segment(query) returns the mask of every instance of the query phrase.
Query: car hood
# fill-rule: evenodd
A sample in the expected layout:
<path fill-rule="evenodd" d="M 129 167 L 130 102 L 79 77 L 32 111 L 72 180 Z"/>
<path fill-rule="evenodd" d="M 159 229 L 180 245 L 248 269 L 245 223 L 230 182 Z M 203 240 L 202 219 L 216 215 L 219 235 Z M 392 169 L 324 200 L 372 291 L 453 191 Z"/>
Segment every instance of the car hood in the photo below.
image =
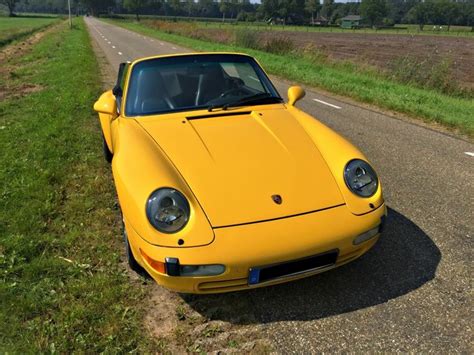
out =
<path fill-rule="evenodd" d="M 222 111 L 203 116 L 175 115 L 157 117 L 144 117 L 136 120 L 148 132 L 174 165 L 195 195 L 213 227 L 221 227 L 263 221 L 311 212 L 343 204 L 344 200 L 336 182 L 323 157 L 307 133 L 297 121 L 283 106 L 277 109 L 247 112 L 236 112 Z M 281 195 L 281 201 L 274 202 L 274 195 Z"/>

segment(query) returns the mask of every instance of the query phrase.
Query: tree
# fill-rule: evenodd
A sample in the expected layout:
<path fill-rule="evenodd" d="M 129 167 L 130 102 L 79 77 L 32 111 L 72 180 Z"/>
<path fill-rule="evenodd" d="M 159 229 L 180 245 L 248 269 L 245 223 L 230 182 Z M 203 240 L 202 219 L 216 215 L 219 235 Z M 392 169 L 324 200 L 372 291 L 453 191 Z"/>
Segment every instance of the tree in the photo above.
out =
<path fill-rule="evenodd" d="M 219 7 L 219 10 L 222 14 L 222 19 L 223 23 L 225 21 L 225 17 L 226 13 L 229 9 L 229 3 L 225 0 L 221 0 Z"/>
<path fill-rule="evenodd" d="M 450 26 L 460 17 L 460 7 L 458 3 L 452 2 L 449 0 L 441 0 L 436 2 L 435 6 L 439 24 L 444 24 L 448 26 L 448 31 L 450 30 Z"/>
<path fill-rule="evenodd" d="M 190 18 L 192 14 L 195 4 L 194 0 L 187 0 L 185 1 L 185 5 L 187 12 L 187 14 Z"/>
<path fill-rule="evenodd" d="M 271 19 L 279 16 L 278 10 L 279 6 L 279 4 L 278 0 L 262 0 L 262 2 L 258 10 L 262 15 L 265 19 Z"/>
<path fill-rule="evenodd" d="M 460 12 L 461 12 L 460 20 L 463 24 L 467 26 L 471 26 L 471 32 L 474 32 L 474 1 L 470 1 L 472 2 L 468 2 L 461 4 L 461 8 Z"/>
<path fill-rule="evenodd" d="M 86 8 L 93 14 L 91 15 L 97 16 L 101 13 L 99 12 L 107 11 L 108 8 L 115 5 L 115 1 L 113 0 L 81 0 L 81 1 Z"/>
<path fill-rule="evenodd" d="M 219 5 L 219 10 L 222 14 L 222 18 L 224 22 L 225 21 L 225 17 L 227 13 L 230 13 L 230 18 L 232 18 L 239 13 L 240 10 L 242 5 L 238 0 L 222 0 Z"/>
<path fill-rule="evenodd" d="M 173 15 L 178 15 L 180 10 L 180 0 L 170 0 L 165 3 L 172 9 Z"/>
<path fill-rule="evenodd" d="M 305 0 L 305 11 L 310 14 L 311 14 L 311 23 L 313 26 L 314 22 L 314 14 L 319 10 L 320 6 L 319 0 Z"/>
<path fill-rule="evenodd" d="M 418 1 L 416 0 L 388 0 L 389 9 L 389 13 L 388 17 L 394 22 L 392 23 L 403 23 L 404 19 L 406 18 L 407 14 L 412 7 L 415 6 Z"/>
<path fill-rule="evenodd" d="M 148 0 L 148 4 L 146 4 L 148 7 L 148 13 L 157 15 L 161 9 L 164 5 L 164 1 L 160 0 Z"/>
<path fill-rule="evenodd" d="M 0 4 L 3 4 L 8 7 L 9 12 L 9 16 L 11 17 L 15 16 L 14 12 L 15 8 L 16 5 L 19 0 L 0 0 Z"/>
<path fill-rule="evenodd" d="M 423 31 L 424 26 L 428 23 L 433 16 L 433 8 L 431 2 L 420 2 L 410 9 L 408 16 L 409 20 L 419 25 L 420 32 Z"/>
<path fill-rule="evenodd" d="M 201 15 L 208 16 L 212 13 L 213 1 L 211 0 L 199 0 L 198 3 L 198 10 Z"/>
<path fill-rule="evenodd" d="M 128 11 L 136 14 L 136 18 L 138 22 L 140 20 L 139 15 L 139 14 L 143 9 L 144 7 L 148 5 L 149 1 L 147 0 L 124 0 L 123 4 L 124 8 Z"/>
<path fill-rule="evenodd" d="M 323 0 L 323 4 L 321 10 L 321 15 L 325 17 L 329 20 L 330 20 L 335 8 L 334 0 Z"/>
<path fill-rule="evenodd" d="M 371 27 L 374 27 L 382 22 L 383 18 L 387 16 L 389 8 L 386 0 L 362 0 L 360 7 L 360 11 L 363 18 L 368 21 Z"/>

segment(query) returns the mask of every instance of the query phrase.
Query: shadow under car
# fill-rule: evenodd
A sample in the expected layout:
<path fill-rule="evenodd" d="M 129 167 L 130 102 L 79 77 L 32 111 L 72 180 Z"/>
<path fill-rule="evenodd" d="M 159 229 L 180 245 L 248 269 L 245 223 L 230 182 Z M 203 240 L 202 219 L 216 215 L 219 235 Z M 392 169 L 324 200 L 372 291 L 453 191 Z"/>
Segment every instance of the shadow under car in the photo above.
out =
<path fill-rule="evenodd" d="M 378 242 L 370 251 L 359 259 L 336 269 L 307 278 L 279 285 L 225 294 L 197 295 L 180 295 L 193 309 L 209 319 L 221 320 L 239 324 L 264 323 L 286 320 L 312 320 L 353 311 L 383 303 L 408 293 L 418 288 L 435 277 L 436 270 L 441 258 L 441 252 L 430 238 L 414 223 L 393 209 L 389 209 L 386 228 Z"/>

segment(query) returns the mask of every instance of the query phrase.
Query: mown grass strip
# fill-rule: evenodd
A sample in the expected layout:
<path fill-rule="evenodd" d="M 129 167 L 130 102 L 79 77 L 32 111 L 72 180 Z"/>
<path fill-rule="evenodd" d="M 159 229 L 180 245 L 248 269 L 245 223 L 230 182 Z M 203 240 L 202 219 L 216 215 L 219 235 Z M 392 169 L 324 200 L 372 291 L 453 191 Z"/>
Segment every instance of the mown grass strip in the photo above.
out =
<path fill-rule="evenodd" d="M 383 77 L 377 73 L 364 69 L 359 69 L 354 65 L 347 63 L 329 63 L 295 54 L 278 55 L 257 50 L 239 47 L 227 44 L 212 43 L 200 40 L 163 32 L 147 27 L 146 24 L 116 20 L 106 20 L 109 22 L 137 32 L 181 45 L 199 51 L 231 51 L 244 52 L 257 58 L 269 73 L 294 81 L 327 90 L 334 93 L 350 97 L 363 102 L 376 105 L 380 107 L 422 118 L 428 121 L 434 121 L 448 126 L 457 128 L 469 135 L 474 135 L 474 100 L 467 98 L 452 97 L 429 89 L 422 89 L 405 84 L 398 83 Z"/>
<path fill-rule="evenodd" d="M 32 34 L 49 26 L 59 21 L 57 17 L 40 18 L 30 17 L 15 17 L 11 18 L 5 17 L 0 17 L 0 48 L 8 44 L 25 38 Z"/>
<path fill-rule="evenodd" d="M 100 129 L 91 105 L 101 92 L 99 69 L 82 19 L 77 19 L 72 30 L 64 23 L 43 38 L 33 49 L 5 64 L 9 74 L 0 73 L 11 90 L 0 104 L 0 352 L 27 353 L 49 352 L 112 353 L 134 351 L 146 352 L 159 350 L 160 344 L 147 338 L 142 329 L 144 286 L 139 282 L 131 282 L 120 263 L 122 259 L 122 245 L 119 213 L 109 169 L 102 159 Z"/>

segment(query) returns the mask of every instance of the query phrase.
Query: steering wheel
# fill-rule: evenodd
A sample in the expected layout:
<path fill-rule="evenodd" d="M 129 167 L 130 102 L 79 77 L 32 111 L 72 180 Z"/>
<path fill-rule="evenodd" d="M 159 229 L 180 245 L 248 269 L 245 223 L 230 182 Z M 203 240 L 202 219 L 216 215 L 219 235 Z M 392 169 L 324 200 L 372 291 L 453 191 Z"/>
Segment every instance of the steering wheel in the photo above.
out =
<path fill-rule="evenodd" d="M 230 95 L 234 93 L 238 93 L 241 92 L 245 94 L 248 94 L 248 90 L 243 87 L 244 86 L 240 86 L 224 91 L 219 97 L 219 98 L 223 98 Z"/>

